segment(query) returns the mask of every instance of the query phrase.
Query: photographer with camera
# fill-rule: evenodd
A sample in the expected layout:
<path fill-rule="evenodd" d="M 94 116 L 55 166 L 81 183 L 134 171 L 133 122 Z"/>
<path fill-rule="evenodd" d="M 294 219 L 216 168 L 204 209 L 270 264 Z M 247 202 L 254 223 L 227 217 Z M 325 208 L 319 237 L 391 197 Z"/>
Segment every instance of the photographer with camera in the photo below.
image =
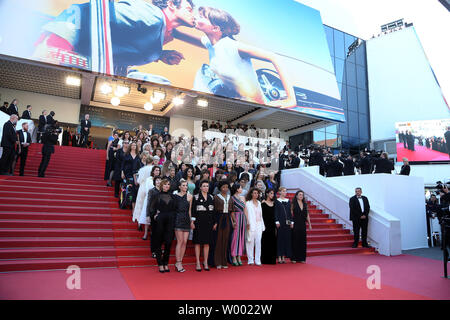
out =
<path fill-rule="evenodd" d="M 327 163 L 326 168 L 326 177 L 331 177 L 342 176 L 343 172 L 343 166 L 338 160 L 337 156 L 332 156 L 331 160 Z"/>
<path fill-rule="evenodd" d="M 38 171 L 38 177 L 45 177 L 45 172 L 50 161 L 51 156 L 54 152 L 54 147 L 58 142 L 58 136 L 60 132 L 61 134 L 61 129 L 56 128 L 58 122 L 54 121 L 56 122 L 52 125 L 48 124 L 44 126 L 44 132 L 41 137 L 43 145 L 42 150 L 42 159 Z"/>
<path fill-rule="evenodd" d="M 355 175 L 355 162 L 352 156 L 350 155 L 346 158 L 342 157 L 341 160 L 344 165 L 344 169 L 343 170 L 344 176 Z"/>
<path fill-rule="evenodd" d="M 394 169 L 394 165 L 388 158 L 388 154 L 387 152 L 383 152 L 380 157 L 381 158 L 376 159 L 374 163 L 375 165 L 375 174 L 380 173 L 382 173 L 391 174 Z"/>
<path fill-rule="evenodd" d="M 361 151 L 360 154 L 360 159 L 357 165 L 357 166 L 359 169 L 361 174 L 368 174 L 372 173 L 372 158 L 365 152 Z"/>

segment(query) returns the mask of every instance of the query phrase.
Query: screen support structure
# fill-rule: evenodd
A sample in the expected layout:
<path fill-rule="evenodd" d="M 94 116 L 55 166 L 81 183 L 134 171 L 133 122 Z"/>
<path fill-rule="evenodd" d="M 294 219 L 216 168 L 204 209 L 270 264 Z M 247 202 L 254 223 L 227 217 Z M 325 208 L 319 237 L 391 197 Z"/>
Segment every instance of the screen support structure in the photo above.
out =
<path fill-rule="evenodd" d="M 90 0 L 91 20 L 91 41 L 92 59 L 91 63 L 92 67 L 92 71 L 110 75 L 114 73 L 111 36 L 110 21 L 110 0 Z"/>

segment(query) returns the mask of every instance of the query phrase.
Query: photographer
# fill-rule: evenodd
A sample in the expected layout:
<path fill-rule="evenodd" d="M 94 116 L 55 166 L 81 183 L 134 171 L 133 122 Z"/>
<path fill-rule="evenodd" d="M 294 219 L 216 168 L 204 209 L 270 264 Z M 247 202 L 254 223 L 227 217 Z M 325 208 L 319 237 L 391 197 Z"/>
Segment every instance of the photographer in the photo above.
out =
<path fill-rule="evenodd" d="M 372 173 L 372 159 L 364 152 L 360 152 L 360 159 L 357 165 L 357 166 L 360 170 L 360 173 L 363 174 L 368 174 Z"/>
<path fill-rule="evenodd" d="M 50 161 L 51 155 L 54 151 L 54 145 L 56 145 L 58 141 L 58 136 L 61 130 L 56 128 L 56 123 L 53 125 L 46 124 L 44 128 L 44 132 L 42 136 L 42 141 L 43 145 L 42 150 L 42 159 L 38 171 L 38 177 L 45 177 L 45 172 Z"/>
<path fill-rule="evenodd" d="M 381 157 L 375 160 L 375 174 L 380 173 L 382 173 L 391 174 L 394 169 L 394 165 L 393 164 L 388 158 L 388 154 L 385 152 L 384 151 L 381 155 Z"/>
<path fill-rule="evenodd" d="M 346 159 L 344 158 L 341 159 L 344 165 L 344 169 L 343 170 L 344 176 L 355 175 L 355 163 L 353 158 L 350 154 Z"/>
<path fill-rule="evenodd" d="M 343 172 L 343 165 L 338 161 L 337 156 L 332 156 L 331 161 L 328 162 L 326 166 L 326 177 L 331 177 L 342 176 Z"/>

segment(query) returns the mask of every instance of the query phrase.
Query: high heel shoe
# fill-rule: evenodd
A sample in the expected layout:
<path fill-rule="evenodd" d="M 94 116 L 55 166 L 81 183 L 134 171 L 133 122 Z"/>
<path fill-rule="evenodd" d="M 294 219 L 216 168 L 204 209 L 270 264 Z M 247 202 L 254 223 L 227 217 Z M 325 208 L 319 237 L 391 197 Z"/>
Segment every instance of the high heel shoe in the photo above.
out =
<path fill-rule="evenodd" d="M 161 271 L 161 267 L 163 266 L 160 266 L 159 272 L 161 273 L 165 273 L 164 267 Z"/>
<path fill-rule="evenodd" d="M 195 269 L 197 272 L 201 272 L 202 270 L 201 266 L 200 268 L 195 267 L 197 268 Z"/>
<path fill-rule="evenodd" d="M 203 264 L 203 269 L 206 271 L 210 271 L 209 267 L 205 267 Z"/>
<path fill-rule="evenodd" d="M 164 267 L 164 271 L 165 273 L 169 273 L 170 271 L 169 267 L 167 265 L 165 266 Z"/>
<path fill-rule="evenodd" d="M 180 268 L 177 266 L 181 265 L 181 260 L 180 262 L 176 262 L 175 266 L 175 270 L 178 272 L 182 273 L 186 271 L 183 267 Z"/>
<path fill-rule="evenodd" d="M 241 260 L 238 260 L 237 262 L 239 266 L 242 266 L 243 264 Z"/>
<path fill-rule="evenodd" d="M 232 265 L 235 266 L 239 266 L 239 263 L 237 262 L 232 262 Z"/>

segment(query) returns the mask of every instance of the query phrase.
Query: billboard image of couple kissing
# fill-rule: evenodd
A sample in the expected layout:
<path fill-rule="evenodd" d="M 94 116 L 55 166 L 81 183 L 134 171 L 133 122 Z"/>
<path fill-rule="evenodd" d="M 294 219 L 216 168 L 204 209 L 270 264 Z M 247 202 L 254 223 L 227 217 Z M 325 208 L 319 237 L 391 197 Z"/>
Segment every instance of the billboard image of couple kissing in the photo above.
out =
<path fill-rule="evenodd" d="M 0 54 L 82 69 L 104 74 L 126 77 L 269 106 L 297 111 L 320 118 L 344 122 L 345 116 L 320 12 L 293 0 L 122 0 L 118 1 L 98 0 L 85 1 L 67 0 L 2 0 L 0 4 L 0 16 L 5 22 L 0 31 Z M 12 17 L 20 18 L 16 23 L 7 23 Z"/>

